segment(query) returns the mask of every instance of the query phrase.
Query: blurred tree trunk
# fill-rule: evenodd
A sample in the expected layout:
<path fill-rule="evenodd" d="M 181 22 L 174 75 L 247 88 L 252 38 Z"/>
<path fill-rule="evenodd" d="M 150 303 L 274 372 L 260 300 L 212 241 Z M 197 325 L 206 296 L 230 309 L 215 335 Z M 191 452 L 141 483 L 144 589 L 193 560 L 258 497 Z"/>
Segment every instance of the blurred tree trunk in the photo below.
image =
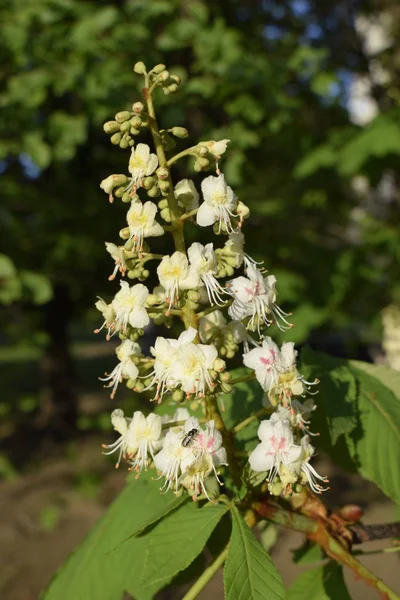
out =
<path fill-rule="evenodd" d="M 44 306 L 44 327 L 49 339 L 41 364 L 42 387 L 41 398 L 41 408 L 37 423 L 37 427 L 45 427 L 63 437 L 70 437 L 76 429 L 77 409 L 77 395 L 75 387 L 75 375 L 70 346 L 69 329 L 73 311 L 73 305 L 66 286 L 62 285 L 56 285 L 54 291 L 54 298 Z"/>

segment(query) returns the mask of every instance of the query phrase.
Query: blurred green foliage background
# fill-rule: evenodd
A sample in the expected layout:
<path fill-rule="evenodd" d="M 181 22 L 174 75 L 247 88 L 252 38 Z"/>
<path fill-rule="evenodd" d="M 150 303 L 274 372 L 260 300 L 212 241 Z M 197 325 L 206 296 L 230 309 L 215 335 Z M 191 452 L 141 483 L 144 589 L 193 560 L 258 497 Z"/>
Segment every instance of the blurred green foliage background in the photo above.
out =
<path fill-rule="evenodd" d="M 278 277 L 279 305 L 295 310 L 291 338 L 299 344 L 311 341 L 317 348 L 364 359 L 370 345 L 380 341 L 381 309 L 400 300 L 399 272 L 400 252 L 399 227 L 400 87 L 399 4 L 394 0 L 341 0 L 321 2 L 314 0 L 224 0 L 209 2 L 198 0 L 14 0 L 0 5 L 2 65 L 0 168 L 2 172 L 0 292 L 2 330 L 0 352 L 2 377 L 6 382 L 0 403 L 5 439 L 20 434 L 20 427 L 69 437 L 79 430 L 106 426 L 104 417 L 84 418 L 78 407 L 78 391 L 89 385 L 105 398 L 95 377 L 113 363 L 112 353 L 99 361 L 92 331 L 99 317 L 92 308 L 97 295 L 109 298 L 114 288 L 106 281 L 112 266 L 102 241 L 115 241 L 124 221 L 124 207 L 109 204 L 98 183 L 107 175 L 124 171 L 128 153 L 110 145 L 101 124 L 140 98 L 140 80 L 131 70 L 138 59 L 151 66 L 161 61 L 184 79 L 178 96 L 159 97 L 158 112 L 162 126 L 183 125 L 189 129 L 191 140 L 228 138 L 232 140 L 222 164 L 226 178 L 253 213 L 246 225 L 247 252 L 264 260 L 268 269 Z M 183 165 L 177 177 L 199 177 Z"/>

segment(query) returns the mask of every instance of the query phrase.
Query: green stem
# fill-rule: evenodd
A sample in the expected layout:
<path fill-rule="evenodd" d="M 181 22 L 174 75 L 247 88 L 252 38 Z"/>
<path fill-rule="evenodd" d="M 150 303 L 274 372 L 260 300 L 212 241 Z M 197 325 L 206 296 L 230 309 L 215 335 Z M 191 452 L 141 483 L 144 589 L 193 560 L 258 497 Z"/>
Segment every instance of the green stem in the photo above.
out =
<path fill-rule="evenodd" d="M 196 208 L 180 216 L 180 220 L 182 221 L 187 219 L 197 214 L 197 213 L 199 209 L 197 208 Z"/>
<path fill-rule="evenodd" d="M 193 155 L 196 148 L 197 148 L 197 144 L 196 146 L 190 147 L 178 153 L 167 161 L 167 165 L 170 166 L 178 160 L 184 156 Z"/>
<path fill-rule="evenodd" d="M 219 554 L 213 562 L 209 565 L 182 599 L 183 600 L 194 600 L 223 565 L 227 557 L 229 549 L 228 544 L 223 551 Z"/>
<path fill-rule="evenodd" d="M 249 381 L 255 378 L 255 372 L 250 373 L 250 374 L 239 377 L 233 379 L 229 382 L 231 385 L 235 385 L 235 384 Z"/>
<path fill-rule="evenodd" d="M 263 408 L 256 412 L 255 413 L 233 427 L 231 431 L 235 434 L 237 433 L 249 425 L 250 423 L 259 418 L 270 413 L 270 410 L 267 408 Z M 230 384 L 233 382 L 229 382 Z"/>
<path fill-rule="evenodd" d="M 213 305 L 197 314 L 197 318 L 201 318 L 209 314 L 218 310 L 221 310 L 225 308 L 230 306 L 233 300 L 229 300 L 222 305 Z"/>
<path fill-rule="evenodd" d="M 145 75 L 145 90 L 144 95 L 147 105 L 147 111 L 150 118 L 149 122 L 149 126 L 158 158 L 159 166 L 168 169 L 169 175 L 168 180 L 170 186 L 168 196 L 166 197 L 171 216 L 172 233 L 176 250 L 185 253 L 186 251 L 183 229 L 183 224 L 179 220 L 179 211 L 177 201 L 174 194 L 174 190 L 168 164 L 164 150 L 156 118 L 152 95 L 152 90 L 149 89 L 149 76 Z"/>

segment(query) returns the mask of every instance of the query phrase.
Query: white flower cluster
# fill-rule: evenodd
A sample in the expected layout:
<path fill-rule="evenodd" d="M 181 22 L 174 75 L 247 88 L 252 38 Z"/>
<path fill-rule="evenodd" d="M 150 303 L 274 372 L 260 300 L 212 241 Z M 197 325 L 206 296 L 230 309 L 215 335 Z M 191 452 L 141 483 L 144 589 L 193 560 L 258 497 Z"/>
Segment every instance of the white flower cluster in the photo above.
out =
<path fill-rule="evenodd" d="M 123 457 L 138 474 L 152 463 L 165 480 L 161 489 L 167 491 L 171 489 L 177 494 L 185 487 L 195 500 L 202 492 L 210 500 L 205 483 L 207 477 L 213 474 L 220 484 L 217 468 L 227 464 L 227 456 L 222 444 L 222 437 L 219 431 L 215 428 L 214 421 L 207 421 L 204 430 L 196 417 L 190 417 L 187 409 L 178 409 L 171 421 L 152 413 L 145 417 L 141 411 L 135 411 L 132 418 L 125 417 L 123 410 L 115 409 L 111 416 L 113 427 L 121 435 L 112 445 L 102 445 L 108 455 L 118 451 L 117 469 Z"/>
<path fill-rule="evenodd" d="M 120 232 L 122 246 L 107 242 L 106 249 L 116 264 L 109 280 L 114 280 L 118 273 L 140 282 L 132 285 L 124 279 L 110 304 L 99 298 L 96 307 L 103 316 L 103 323 L 96 333 L 104 329 L 108 340 L 117 334 L 122 342 L 115 350 L 119 363 L 102 379 L 114 397 L 120 382 L 125 380 L 129 388 L 139 392 L 148 392 L 151 399 L 160 403 L 166 393 L 170 400 L 182 402 L 192 399 L 209 415 L 211 398 L 215 409 L 217 395 L 231 390 L 225 360 L 233 358 L 243 343 L 243 364 L 252 370 L 265 393 L 264 404 L 276 410 L 269 420 L 261 422 L 259 430 L 260 443 L 248 458 L 252 470 L 264 473 L 272 494 L 289 494 L 307 482 L 316 493 L 324 489 L 318 481 L 324 481 L 309 464 L 313 449 L 309 442 L 309 416 L 315 405 L 295 399 L 309 393 L 312 382 L 306 381 L 297 370 L 294 343 L 283 343 L 281 350 L 264 332 L 274 323 L 282 330 L 289 329 L 288 315 L 277 304 L 276 278 L 269 274 L 244 251 L 243 220 L 250 212 L 228 185 L 218 166 L 218 161 L 227 148 L 228 140 L 202 142 L 188 151 L 197 156 L 198 165 L 216 165 L 216 175 L 207 176 L 201 183 L 202 198 L 191 179 L 180 180 L 172 189 L 169 168 L 146 144 L 139 143 L 132 148 L 128 169 L 131 177 L 121 174 L 108 176 L 100 185 L 112 202 L 115 196 L 128 204 L 126 226 Z M 179 493 L 186 488 L 195 499 L 200 493 L 208 497 L 206 479 L 213 474 L 219 482 L 217 468 L 227 464 L 227 453 L 222 444 L 222 436 L 212 419 L 202 425 L 184 409 L 178 409 L 170 423 L 153 412 L 146 417 L 137 410 L 130 419 L 118 408 L 112 412 L 111 421 L 120 436 L 116 442 L 105 447 L 107 455 L 119 451 L 117 467 L 123 457 L 137 473 L 150 466 L 154 466 L 165 480 L 162 489 Z M 192 243 L 186 252 L 184 242 L 176 245 L 176 251 L 169 255 L 152 254 L 146 240 L 176 229 L 168 225 L 173 218 L 175 224 L 190 219 L 202 228 L 212 226 L 215 234 L 225 236 L 222 245 Z M 176 338 L 157 337 L 146 358 L 137 342 L 150 322 L 171 326 L 173 316 L 180 316 L 187 328 Z M 142 283 L 151 274 L 144 266 L 150 260 L 157 260 L 157 286 L 151 291 Z M 152 200 L 140 201 L 139 192 L 151 197 L 164 196 L 156 205 Z"/>

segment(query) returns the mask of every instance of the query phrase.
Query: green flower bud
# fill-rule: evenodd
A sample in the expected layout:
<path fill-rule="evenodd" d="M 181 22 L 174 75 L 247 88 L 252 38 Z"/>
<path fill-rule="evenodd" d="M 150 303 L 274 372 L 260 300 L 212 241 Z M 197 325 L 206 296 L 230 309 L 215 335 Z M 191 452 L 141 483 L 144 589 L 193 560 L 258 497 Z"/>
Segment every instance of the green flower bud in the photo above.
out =
<path fill-rule="evenodd" d="M 297 483 L 294 486 L 294 492 L 297 493 L 301 493 L 303 490 L 303 486 L 301 484 Z"/>
<path fill-rule="evenodd" d="M 129 141 L 129 145 L 131 148 L 134 144 L 134 142 L 131 138 Z"/>
<path fill-rule="evenodd" d="M 119 132 L 113 134 L 110 139 L 111 143 L 115 145 L 118 145 L 121 140 L 122 136 L 123 135 Z"/>
<path fill-rule="evenodd" d="M 122 202 L 127 203 L 131 202 L 131 198 L 129 192 L 125 192 L 122 196 L 121 198 Z"/>
<path fill-rule="evenodd" d="M 169 175 L 169 170 L 164 167 L 159 167 L 156 172 L 157 177 L 162 180 L 164 180 L 168 179 Z"/>
<path fill-rule="evenodd" d="M 199 291 L 195 290 L 189 290 L 187 293 L 187 298 L 195 302 L 199 302 L 200 298 L 200 294 Z"/>
<path fill-rule="evenodd" d="M 132 135 L 138 135 L 140 134 L 140 130 L 136 128 L 132 127 L 130 127 L 130 130 L 129 130 Z"/>
<path fill-rule="evenodd" d="M 152 70 L 152 72 L 156 74 L 160 74 L 162 72 L 166 69 L 166 67 L 165 65 L 160 63 L 161 64 L 157 64 Z"/>
<path fill-rule="evenodd" d="M 223 345 L 219 350 L 219 352 L 221 355 L 222 356 L 226 356 L 227 352 L 227 350 Z"/>
<path fill-rule="evenodd" d="M 134 65 L 134 71 L 135 73 L 144 75 L 147 72 L 146 69 L 145 65 L 141 60 Z"/>
<path fill-rule="evenodd" d="M 160 213 L 161 217 L 167 222 L 171 222 L 171 216 L 169 208 L 165 208 L 160 211 Z"/>
<path fill-rule="evenodd" d="M 145 269 L 142 271 L 142 275 L 143 279 L 147 279 L 149 277 L 150 273 L 150 271 L 146 269 Z"/>
<path fill-rule="evenodd" d="M 177 138 L 183 139 L 187 138 L 189 134 L 188 133 L 187 129 L 186 129 L 182 127 L 174 127 L 168 130 Z"/>
<path fill-rule="evenodd" d="M 170 93 L 176 93 L 176 92 L 178 89 L 178 85 L 175 83 L 171 84 L 170 84 L 167 89 L 168 89 Z"/>
<path fill-rule="evenodd" d="M 221 372 L 220 377 L 221 381 L 226 383 L 230 381 L 232 378 L 232 374 L 228 371 L 226 371 L 222 373 Z"/>
<path fill-rule="evenodd" d="M 125 149 L 129 147 L 129 142 L 126 138 L 122 138 L 119 144 L 120 148 Z"/>
<path fill-rule="evenodd" d="M 128 111 L 119 111 L 115 116 L 116 121 L 121 124 L 131 118 L 131 113 Z"/>
<path fill-rule="evenodd" d="M 171 74 L 170 78 L 178 85 L 180 85 L 181 81 L 181 77 L 180 76 L 175 74 Z"/>
<path fill-rule="evenodd" d="M 163 82 L 166 82 L 170 77 L 169 71 L 167 70 L 163 70 L 159 75 L 158 79 Z"/>
<path fill-rule="evenodd" d="M 128 379 L 126 383 L 126 387 L 129 389 L 133 390 L 135 388 L 136 382 L 138 380 Z"/>
<path fill-rule="evenodd" d="M 145 386 L 144 383 L 139 380 L 137 380 L 136 383 L 135 388 L 134 388 L 136 392 L 140 392 L 139 393 L 143 391 Z"/>
<path fill-rule="evenodd" d="M 158 185 L 159 185 L 160 190 L 163 192 L 168 192 L 170 187 L 170 185 L 169 181 L 160 181 Z"/>
<path fill-rule="evenodd" d="M 165 199 L 163 199 L 158 202 L 158 206 L 160 210 L 168 207 L 168 201 Z"/>
<path fill-rule="evenodd" d="M 144 107 L 144 105 L 143 103 L 139 101 L 132 104 L 132 109 L 135 113 L 139 114 L 143 111 Z"/>
<path fill-rule="evenodd" d="M 176 402 L 181 402 L 185 400 L 185 393 L 181 390 L 175 389 L 172 395 L 172 400 Z"/>
<path fill-rule="evenodd" d="M 107 134 L 113 133 L 119 131 L 120 127 L 120 124 L 116 121 L 109 121 L 105 123 L 104 122 L 103 129 Z"/>
<path fill-rule="evenodd" d="M 209 149 L 204 145 L 200 144 L 197 146 L 196 153 L 199 157 L 204 157 L 208 155 Z"/>
<path fill-rule="evenodd" d="M 216 358 L 214 362 L 212 366 L 212 367 L 215 371 L 220 372 L 224 371 L 224 370 L 226 366 L 225 361 L 219 358 Z"/>
<path fill-rule="evenodd" d="M 129 121 L 126 121 L 121 124 L 120 131 L 124 133 L 128 132 L 130 129 L 131 128 L 130 123 Z"/>
<path fill-rule="evenodd" d="M 269 486 L 269 490 L 272 495 L 276 496 L 280 496 L 283 490 L 283 486 L 281 483 L 277 482 L 278 483 L 273 483 L 273 484 Z"/>
<path fill-rule="evenodd" d="M 227 276 L 231 277 L 232 275 L 233 277 L 234 272 L 234 268 L 232 266 L 228 265 L 226 265 L 226 270 Z"/>
<path fill-rule="evenodd" d="M 210 166 L 210 162 L 207 158 L 199 157 L 198 160 L 198 162 L 202 169 L 205 169 L 209 167 Z"/>
<path fill-rule="evenodd" d="M 129 122 L 132 127 L 138 129 L 140 128 L 142 123 L 142 119 L 137 115 L 136 115 L 132 117 Z"/>
<path fill-rule="evenodd" d="M 250 214 L 250 210 L 243 202 L 239 201 L 238 202 L 236 212 L 242 219 L 248 218 L 248 217 Z"/>
<path fill-rule="evenodd" d="M 126 187 L 122 186 L 115 189 L 114 192 L 115 197 L 119 198 L 123 198 L 122 197 L 125 192 L 125 188 Z"/>
<path fill-rule="evenodd" d="M 202 168 L 197 159 L 194 164 L 194 168 L 195 172 L 201 172 L 202 170 Z"/>
<path fill-rule="evenodd" d="M 155 185 L 147 191 L 148 196 L 152 198 L 155 198 L 159 196 L 160 195 L 160 191 L 157 185 Z"/>
<path fill-rule="evenodd" d="M 130 236 L 129 227 L 124 227 L 126 228 L 121 229 L 119 233 L 119 236 L 123 239 L 127 240 L 129 237 Z"/>
<path fill-rule="evenodd" d="M 149 190 L 155 186 L 156 182 L 155 178 L 151 176 L 147 176 L 149 177 L 145 177 L 142 181 L 142 186 L 145 190 Z"/>
<path fill-rule="evenodd" d="M 233 388 L 230 384 L 226 383 L 222 383 L 221 386 L 222 391 L 225 393 L 231 393 Z"/>

